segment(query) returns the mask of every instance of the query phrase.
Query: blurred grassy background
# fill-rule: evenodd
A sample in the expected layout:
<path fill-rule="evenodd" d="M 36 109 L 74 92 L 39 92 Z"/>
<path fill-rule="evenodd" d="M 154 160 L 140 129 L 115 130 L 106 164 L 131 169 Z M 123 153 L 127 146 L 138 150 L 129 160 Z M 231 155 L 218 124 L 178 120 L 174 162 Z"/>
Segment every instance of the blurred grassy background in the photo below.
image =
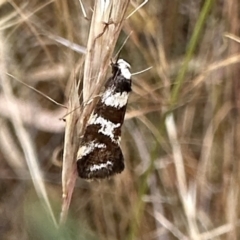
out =
<path fill-rule="evenodd" d="M 228 239 L 235 240 L 240 239 L 239 201 L 240 169 L 239 161 L 240 151 L 240 117 L 239 113 L 240 69 L 240 2 L 236 0 L 201 1 L 197 0 L 151 0 L 125 22 L 116 48 L 116 52 L 132 30 L 133 31 L 120 55 L 131 64 L 133 74 L 152 65 L 152 70 L 133 76 L 133 88 L 123 129 L 122 148 L 125 156 L 126 170 L 112 179 L 99 182 L 88 182 L 78 179 L 70 208 L 69 221 L 57 232 L 47 212 L 37 195 L 26 164 L 26 156 L 23 145 L 28 143 L 19 136 L 19 123 L 23 122 L 23 127 L 30 136 L 31 141 L 28 146 L 35 151 L 40 168 L 43 173 L 48 196 L 55 215 L 58 220 L 61 209 L 61 165 L 60 159 L 64 132 L 64 122 L 59 120 L 67 111 L 63 108 L 54 104 L 11 77 L 7 73 L 40 91 L 60 103 L 66 104 L 73 75 L 78 78 L 79 68 L 79 61 L 83 59 L 90 25 L 90 21 L 84 18 L 78 0 L 69 1 L 61 0 L 50 1 L 40 0 L 22 1 L 0 0 L 0 174 L 1 178 L 0 191 L 0 235 L 3 240 L 28 239 L 157 239 L 165 240 L 180 239 Z M 84 1 L 85 10 L 90 19 L 94 1 Z M 10 95 L 11 102 L 20 112 L 17 117 L 8 105 Z M 134 0 L 129 7 L 128 14 L 142 2 Z M 70 42 L 78 44 L 73 46 Z"/>

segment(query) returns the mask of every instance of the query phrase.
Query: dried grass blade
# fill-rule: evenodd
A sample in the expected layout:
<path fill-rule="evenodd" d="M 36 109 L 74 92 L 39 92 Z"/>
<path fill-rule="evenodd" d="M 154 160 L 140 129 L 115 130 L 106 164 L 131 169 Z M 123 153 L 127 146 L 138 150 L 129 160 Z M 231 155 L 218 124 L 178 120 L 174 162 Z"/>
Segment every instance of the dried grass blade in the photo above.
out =
<path fill-rule="evenodd" d="M 5 72 L 7 72 L 7 66 L 5 61 L 4 63 L 4 59 L 7 59 L 7 54 L 6 45 L 0 44 L 0 59 L 3 61 L 0 61 L 0 77 L 2 85 L 3 92 L 7 103 L 10 110 L 10 120 L 12 123 L 18 139 L 23 151 L 29 170 L 35 189 L 39 197 L 44 203 L 55 226 L 57 227 L 57 223 L 51 207 L 50 203 L 44 183 L 43 177 L 38 164 L 38 160 L 37 155 L 33 141 L 30 136 L 28 132 L 24 126 L 19 110 L 16 104 L 14 104 L 14 97 L 12 87 L 8 78 Z M 0 34 L 0 39 L 4 39 L 3 38 Z M 5 41 L 0 41 L 2 44 Z"/>

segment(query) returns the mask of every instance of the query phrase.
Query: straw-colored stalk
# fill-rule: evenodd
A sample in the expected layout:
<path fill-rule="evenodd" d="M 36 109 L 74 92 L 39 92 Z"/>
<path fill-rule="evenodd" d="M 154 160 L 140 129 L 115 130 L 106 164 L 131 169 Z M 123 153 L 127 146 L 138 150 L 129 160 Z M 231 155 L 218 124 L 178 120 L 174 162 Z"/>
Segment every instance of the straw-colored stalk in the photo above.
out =
<path fill-rule="evenodd" d="M 64 150 L 63 163 L 62 183 L 63 185 L 63 201 L 60 222 L 64 223 L 66 219 L 69 206 L 73 190 L 77 176 L 76 165 L 76 157 L 79 146 L 79 139 L 83 132 L 87 121 L 93 109 L 95 102 L 95 96 L 97 96 L 105 79 L 106 74 L 114 49 L 116 43 L 123 24 L 124 18 L 129 2 L 129 0 L 124 0 L 120 1 L 116 0 L 110 0 L 106 1 L 102 0 L 97 0 L 95 3 L 88 40 L 86 57 L 85 60 L 83 75 L 83 109 L 79 110 L 79 101 L 77 85 L 73 83 L 73 88 L 69 100 L 68 108 L 70 113 L 66 119 L 66 124 Z"/>

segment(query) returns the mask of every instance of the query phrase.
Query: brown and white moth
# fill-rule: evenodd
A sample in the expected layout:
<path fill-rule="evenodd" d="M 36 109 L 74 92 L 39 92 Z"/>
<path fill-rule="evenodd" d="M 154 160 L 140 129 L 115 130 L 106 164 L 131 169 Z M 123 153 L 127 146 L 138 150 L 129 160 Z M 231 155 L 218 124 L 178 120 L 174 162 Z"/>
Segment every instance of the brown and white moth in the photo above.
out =
<path fill-rule="evenodd" d="M 129 94 L 131 91 L 131 79 L 130 66 L 126 61 L 119 59 L 116 63 L 112 63 L 112 75 L 105 84 L 105 89 L 94 110 L 88 121 L 81 143 L 81 145 L 77 154 L 77 166 L 79 177 L 87 179 L 101 179 L 109 177 L 115 174 L 120 173 L 124 170 L 124 158 L 120 147 L 121 133 L 121 127 L 123 123 L 127 105 Z"/>

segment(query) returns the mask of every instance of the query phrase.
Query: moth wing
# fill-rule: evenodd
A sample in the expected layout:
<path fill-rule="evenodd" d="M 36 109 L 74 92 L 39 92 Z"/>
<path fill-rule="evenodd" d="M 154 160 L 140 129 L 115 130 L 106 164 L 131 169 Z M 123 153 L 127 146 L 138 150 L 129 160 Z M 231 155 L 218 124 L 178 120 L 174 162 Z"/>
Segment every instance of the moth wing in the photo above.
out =
<path fill-rule="evenodd" d="M 124 160 L 123 155 L 121 149 L 117 143 L 116 145 L 112 146 L 111 145 L 111 149 L 105 148 L 97 148 L 93 149 L 93 151 L 86 155 L 81 157 L 77 162 L 77 166 L 79 175 L 81 178 L 90 179 L 101 179 L 112 176 L 114 174 L 122 172 L 124 169 Z"/>

